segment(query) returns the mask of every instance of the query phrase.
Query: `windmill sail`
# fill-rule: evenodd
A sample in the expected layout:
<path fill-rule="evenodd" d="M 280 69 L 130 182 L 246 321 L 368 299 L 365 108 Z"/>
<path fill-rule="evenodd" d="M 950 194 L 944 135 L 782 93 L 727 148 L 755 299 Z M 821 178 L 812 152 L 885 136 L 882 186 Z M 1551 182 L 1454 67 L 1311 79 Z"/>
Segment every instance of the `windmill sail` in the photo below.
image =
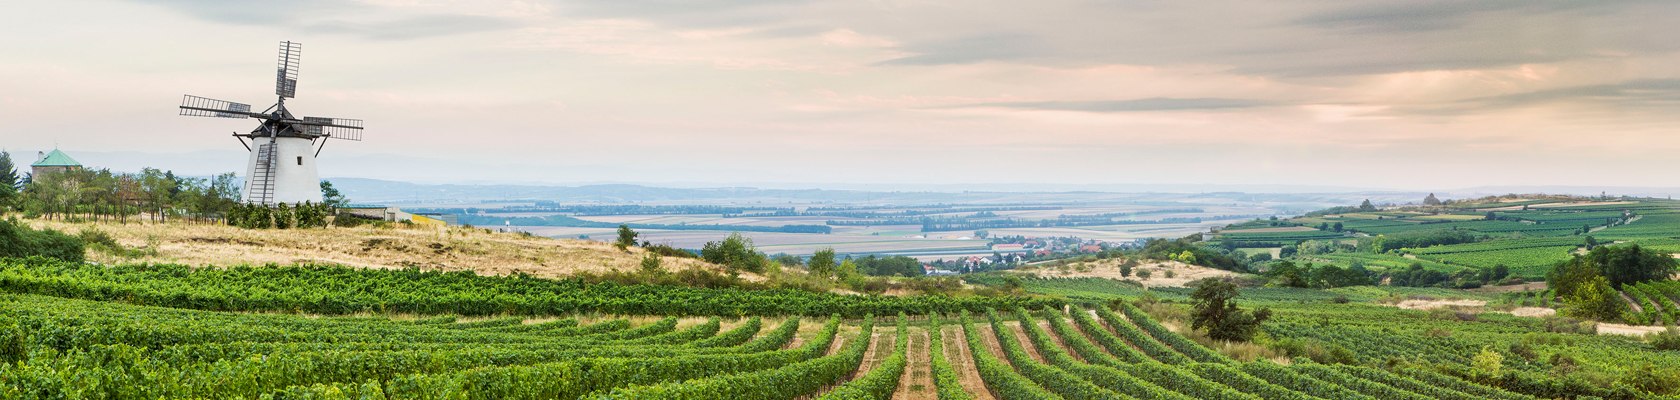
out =
<path fill-rule="evenodd" d="M 361 141 L 362 120 L 356 119 L 317 117 L 306 117 L 302 117 L 302 122 L 298 124 L 303 126 L 305 134 L 313 136 L 324 136 L 332 138 L 355 141 Z"/>
<path fill-rule="evenodd" d="M 250 105 L 190 95 L 184 95 L 179 115 L 188 116 L 231 118 L 245 118 L 253 116 Z"/>
<path fill-rule="evenodd" d="M 276 94 L 284 98 L 295 98 L 298 78 L 298 72 L 301 54 L 301 44 L 288 41 L 280 42 L 276 78 Z"/>

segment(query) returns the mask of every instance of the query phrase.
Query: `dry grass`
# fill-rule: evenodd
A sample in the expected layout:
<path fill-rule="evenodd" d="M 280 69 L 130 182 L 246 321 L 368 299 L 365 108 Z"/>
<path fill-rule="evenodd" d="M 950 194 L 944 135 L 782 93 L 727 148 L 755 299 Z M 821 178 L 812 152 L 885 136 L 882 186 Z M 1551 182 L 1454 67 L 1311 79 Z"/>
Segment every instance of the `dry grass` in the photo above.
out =
<path fill-rule="evenodd" d="M 28 220 L 28 224 L 76 234 L 84 229 L 97 229 L 107 233 L 123 246 L 143 250 L 128 255 L 89 251 L 88 260 L 103 263 L 174 263 L 194 266 L 333 264 L 356 267 L 390 269 L 412 267 L 446 271 L 471 270 L 483 275 L 507 275 L 519 273 L 548 278 L 564 277 L 582 272 L 637 271 L 645 251 L 633 248 L 628 252 L 618 250 L 610 244 L 585 240 L 553 239 L 459 227 L 441 228 L 388 228 L 365 227 L 294 230 L 250 230 L 218 225 L 195 225 L 176 223 L 75 223 L 56 221 Z M 697 260 L 665 257 L 661 265 L 669 272 L 697 267 L 721 272 L 720 267 Z M 744 275 L 743 280 L 764 281 L 760 275 Z"/>
<path fill-rule="evenodd" d="M 1240 274 L 1232 272 L 1188 264 L 1175 261 L 1145 261 L 1134 268 L 1133 275 L 1129 277 L 1122 275 L 1119 267 L 1124 261 L 1120 259 L 1107 259 L 1094 261 L 1070 263 L 1063 268 L 1048 264 L 1012 270 L 1015 273 L 1026 273 L 1042 277 L 1082 278 L 1087 277 L 1136 281 L 1148 287 L 1184 287 L 1190 282 L 1204 278 L 1236 276 Z M 1144 279 L 1137 275 L 1138 271 L 1150 271 L 1150 278 Z M 1169 271 L 1174 277 L 1167 277 Z"/>

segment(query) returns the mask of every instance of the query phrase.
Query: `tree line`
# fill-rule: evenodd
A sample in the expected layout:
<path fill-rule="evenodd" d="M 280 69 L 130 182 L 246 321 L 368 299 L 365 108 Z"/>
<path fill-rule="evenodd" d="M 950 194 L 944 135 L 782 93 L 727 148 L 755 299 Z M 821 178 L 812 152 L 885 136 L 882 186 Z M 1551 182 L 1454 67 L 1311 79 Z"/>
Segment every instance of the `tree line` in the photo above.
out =
<path fill-rule="evenodd" d="M 154 221 L 184 220 L 191 221 L 219 221 L 240 202 L 240 188 L 234 173 L 226 173 L 207 178 L 182 177 L 171 172 L 148 167 L 137 173 L 119 173 L 104 169 L 73 169 L 35 176 L 21 176 L 9 153 L 0 152 L 0 211 L 18 211 L 31 218 L 108 220 L 127 222 L 132 216 L 141 216 Z"/>
<path fill-rule="evenodd" d="M 169 171 L 146 167 L 137 173 L 114 172 L 107 169 L 73 169 L 35 175 L 20 175 L 9 153 L 0 152 L 0 212 L 17 211 L 30 218 L 127 222 L 134 217 L 158 222 L 177 221 L 219 223 L 252 229 L 277 228 L 281 229 L 324 227 L 337 210 L 349 201 L 329 182 L 321 181 L 324 201 L 320 203 L 280 204 L 273 207 L 247 204 L 241 201 L 241 186 L 236 175 L 230 172 L 207 178 L 184 177 Z"/>

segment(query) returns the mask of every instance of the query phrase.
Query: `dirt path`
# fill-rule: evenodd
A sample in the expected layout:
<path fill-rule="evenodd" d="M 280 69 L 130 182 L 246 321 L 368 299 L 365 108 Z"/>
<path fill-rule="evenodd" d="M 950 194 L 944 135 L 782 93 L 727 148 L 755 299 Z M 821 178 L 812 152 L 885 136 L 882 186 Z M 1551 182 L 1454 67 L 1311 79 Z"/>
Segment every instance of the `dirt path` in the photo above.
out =
<path fill-rule="evenodd" d="M 796 349 L 803 346 L 805 340 L 804 336 L 807 329 L 808 324 L 802 321 L 801 326 L 797 328 L 792 338 L 782 349 Z M 768 331 L 764 332 L 768 334 Z"/>
<path fill-rule="evenodd" d="M 937 398 L 931 373 L 931 357 L 929 346 L 929 331 L 921 329 L 912 328 L 908 336 L 907 355 L 907 361 L 904 373 L 900 377 L 898 386 L 891 398 L 895 400 L 928 400 Z"/>
<path fill-rule="evenodd" d="M 1617 335 L 1640 336 L 1648 334 L 1664 332 L 1667 328 L 1656 326 L 1636 326 L 1623 324 L 1603 323 L 1598 323 L 1597 326 L 1598 333 L 1602 335 L 1613 334 Z"/>
<path fill-rule="evenodd" d="M 984 384 L 974 364 L 970 349 L 959 326 L 945 326 L 942 330 L 942 345 L 944 349 L 945 356 L 959 377 L 959 382 L 964 390 L 977 400 L 995 400 L 995 398 Z"/>
<path fill-rule="evenodd" d="M 853 373 L 850 379 L 855 379 L 864 375 L 884 361 L 884 358 L 891 355 L 894 349 L 895 335 L 884 335 L 878 332 L 870 332 L 871 341 L 858 368 Z"/>
<path fill-rule="evenodd" d="M 1038 354 L 1038 346 L 1033 345 L 1033 341 L 1026 339 L 1026 328 L 1021 328 L 1021 324 L 1008 324 L 1008 328 L 1015 333 L 1015 338 L 1026 351 L 1026 355 L 1032 356 L 1033 360 L 1039 363 L 1046 363 L 1045 356 Z"/>
<path fill-rule="evenodd" d="M 1040 327 L 1040 329 L 1048 334 L 1050 341 L 1056 345 L 1063 353 L 1071 355 L 1074 358 L 1082 362 L 1086 361 L 1085 359 L 1070 348 L 1061 336 L 1057 335 L 1053 330 L 1048 321 L 1037 321 L 1037 323 Z"/>
<path fill-rule="evenodd" d="M 1141 347 L 1119 334 L 1110 321 L 1102 318 L 1097 314 L 1095 310 L 1087 310 L 1092 314 L 1092 318 L 1094 318 L 1100 328 L 1108 330 L 1108 333 L 1119 337 L 1119 341 L 1126 344 L 1139 352 L 1143 351 Z M 1121 313 L 1116 313 L 1121 319 L 1129 321 L 1125 315 Z M 1112 354 L 1112 350 L 1104 349 Z"/>
<path fill-rule="evenodd" d="M 1666 294 L 1658 294 L 1659 299 L 1657 301 L 1661 303 L 1663 307 L 1667 308 L 1676 309 L 1680 309 L 1680 302 L 1673 298 L 1668 297 Z"/>
<path fill-rule="evenodd" d="M 1401 301 L 1393 306 L 1404 309 L 1425 310 L 1438 308 L 1457 307 L 1482 307 L 1486 305 L 1487 301 L 1475 300 L 1429 300 L 1414 299 Z"/>
<path fill-rule="evenodd" d="M 1027 352 L 1030 357 L 1039 363 L 1047 363 L 1031 340 L 1028 340 L 1024 328 L 1017 322 L 1005 322 L 1004 325 L 1011 330 L 1012 334 L 1016 340 Z"/>
<path fill-rule="evenodd" d="M 1519 308 L 1512 309 L 1510 313 L 1514 316 L 1523 317 L 1544 317 L 1557 314 L 1555 309 L 1539 307 L 1517 307 Z"/>
<path fill-rule="evenodd" d="M 1636 301 L 1624 292 L 1618 292 L 1618 295 L 1628 304 L 1629 304 L 1634 313 L 1644 313 L 1643 305 Z"/>
<path fill-rule="evenodd" d="M 976 334 L 980 335 L 981 343 L 986 346 L 985 350 L 1004 363 L 1008 365 L 1009 361 L 1006 356 L 1002 351 L 1001 346 L 997 338 L 990 325 L 977 324 L 974 326 Z"/>
<path fill-rule="evenodd" d="M 825 355 L 833 355 L 838 353 L 839 349 L 843 347 L 846 341 L 846 335 L 838 335 L 824 354 Z"/>
<path fill-rule="evenodd" d="M 1465 291 L 1474 292 L 1498 293 L 1509 292 L 1534 291 L 1542 291 L 1547 289 L 1547 284 L 1544 282 L 1528 282 L 1523 284 L 1511 285 L 1483 286 L 1484 287 L 1473 289 L 1468 289 Z"/>

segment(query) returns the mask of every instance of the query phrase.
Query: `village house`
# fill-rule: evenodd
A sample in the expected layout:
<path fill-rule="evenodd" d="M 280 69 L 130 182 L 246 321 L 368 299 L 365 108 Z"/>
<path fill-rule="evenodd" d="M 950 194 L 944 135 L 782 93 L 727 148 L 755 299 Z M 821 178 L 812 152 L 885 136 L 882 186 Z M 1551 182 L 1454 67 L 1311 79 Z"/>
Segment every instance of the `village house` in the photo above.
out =
<path fill-rule="evenodd" d="M 54 149 L 49 153 L 38 153 L 38 160 L 31 165 L 31 176 L 36 179 L 52 173 L 80 170 L 84 167 L 78 162 L 58 149 Z"/>

